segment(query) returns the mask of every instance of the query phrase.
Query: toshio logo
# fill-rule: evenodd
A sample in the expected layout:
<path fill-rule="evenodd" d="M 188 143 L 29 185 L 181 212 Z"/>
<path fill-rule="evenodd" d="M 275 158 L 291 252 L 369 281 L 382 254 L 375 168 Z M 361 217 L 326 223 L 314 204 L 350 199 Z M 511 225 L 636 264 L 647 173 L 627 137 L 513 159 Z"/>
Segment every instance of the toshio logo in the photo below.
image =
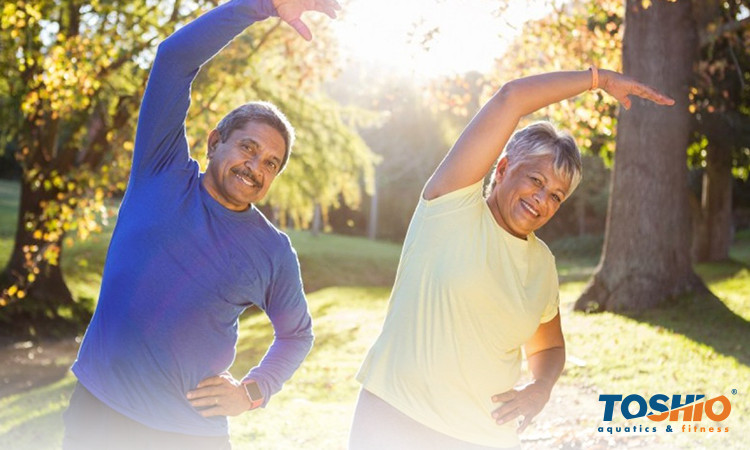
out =
<path fill-rule="evenodd" d="M 618 395 L 603 394 L 599 396 L 599 401 L 605 403 L 603 421 L 612 421 L 615 411 L 617 402 L 620 402 L 620 412 L 625 419 L 631 419 L 645 417 L 655 422 L 661 422 L 667 420 L 671 422 L 680 421 L 700 421 L 704 418 L 717 422 L 727 419 L 731 411 L 731 404 L 728 398 L 723 395 L 706 400 L 704 395 L 691 394 L 687 395 L 675 395 L 669 396 L 662 394 L 653 395 L 648 400 L 637 394 L 631 394 L 625 397 Z"/>

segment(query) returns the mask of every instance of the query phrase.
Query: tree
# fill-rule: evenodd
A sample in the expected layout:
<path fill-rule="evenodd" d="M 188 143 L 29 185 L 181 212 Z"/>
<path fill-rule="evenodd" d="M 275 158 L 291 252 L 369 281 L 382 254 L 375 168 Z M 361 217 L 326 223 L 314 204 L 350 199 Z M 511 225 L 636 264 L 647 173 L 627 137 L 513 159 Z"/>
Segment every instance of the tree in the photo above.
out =
<path fill-rule="evenodd" d="M 75 303 L 63 279 L 59 264 L 65 235 L 74 231 L 82 239 L 99 227 L 105 197 L 124 188 L 123 159 L 128 148 L 127 129 L 136 110 L 145 71 L 134 61 L 156 38 L 164 34 L 164 24 L 157 21 L 158 6 L 141 1 L 84 4 L 72 1 L 59 1 L 7 2 L 3 7 L 0 37 L 0 67 L 4 76 L 0 91 L 4 127 L 0 132 L 3 147 L 17 148 L 15 155 L 22 168 L 20 208 L 13 251 L 0 280 L 4 288 L 0 306 L 5 306 L 1 317 L 6 329 L 37 323 L 43 327 L 67 317 L 81 322 L 88 312 Z"/>
<path fill-rule="evenodd" d="M 750 144 L 750 46 L 750 19 L 739 19 L 750 6 L 750 2 L 737 0 L 728 2 L 711 0 L 695 2 L 695 15 L 700 37 L 700 61 L 697 66 L 694 87 L 691 92 L 691 110 L 694 114 L 696 142 L 691 146 L 690 160 L 694 166 L 703 168 L 700 199 L 690 199 L 694 215 L 693 258 L 695 262 L 728 260 L 733 231 L 732 220 L 732 199 L 733 171 L 744 168 L 744 172 L 736 175 L 747 177 L 748 155 Z"/>
<path fill-rule="evenodd" d="M 63 278 L 59 262 L 67 235 L 83 239 L 98 229 L 107 215 L 105 203 L 125 190 L 133 144 L 135 119 L 157 43 L 180 25 L 219 1 L 197 0 L 186 8 L 182 1 L 118 0 L 83 2 L 76 0 L 16 0 L 4 3 L 0 31 L 0 117 L 4 126 L 0 131 L 0 146 L 19 149 L 14 153 L 23 170 L 19 219 L 12 255 L 0 280 L 0 320 L 7 331 L 48 333 L 79 328 L 90 312 L 72 298 Z M 278 21 L 270 20 L 249 29 L 227 52 L 207 65 L 196 84 L 190 122 L 202 131 L 189 130 L 197 156 L 204 154 L 201 143 L 221 115 L 242 102 L 259 98 L 276 102 L 298 129 L 296 154 L 270 197 L 282 217 L 290 216 L 296 224 L 306 221 L 303 209 L 317 202 L 326 207 L 339 201 L 341 192 L 346 201 L 358 202 L 361 183 L 357 177 L 367 177 L 372 171 L 372 155 L 347 122 L 348 118 L 336 104 L 320 94 L 318 86 L 333 69 L 332 60 L 336 52 L 331 35 L 322 27 L 316 27 L 316 41 L 311 47 Z"/>
<path fill-rule="evenodd" d="M 371 236 L 399 241 L 404 237 L 423 185 L 449 148 L 449 140 L 440 132 L 445 128 L 424 97 L 420 95 L 420 89 L 413 80 L 382 72 L 377 68 L 367 68 L 363 71 L 353 68 L 328 88 L 338 100 L 356 107 L 366 109 L 370 112 L 369 120 L 359 124 L 360 133 L 374 153 L 380 157 L 376 181 L 377 196 L 363 212 L 377 213 L 369 216 L 355 215 L 345 209 L 336 212 L 345 218 L 336 222 L 351 222 L 355 228 L 358 222 L 368 222 L 367 226 L 360 225 L 362 235 L 366 232 Z"/>
<path fill-rule="evenodd" d="M 698 39 L 690 2 L 653 1 L 648 8 L 639 0 L 628 0 L 626 4 L 623 67 L 626 74 L 652 85 L 676 99 L 676 105 L 670 109 L 635 101 L 630 111 L 620 110 L 613 176 L 603 255 L 596 272 L 574 307 L 579 310 L 640 310 L 657 306 L 666 300 L 700 288 L 703 284 L 692 269 L 689 242 L 690 232 L 685 151 L 690 141 L 691 117 L 688 108 L 688 98 Z"/>

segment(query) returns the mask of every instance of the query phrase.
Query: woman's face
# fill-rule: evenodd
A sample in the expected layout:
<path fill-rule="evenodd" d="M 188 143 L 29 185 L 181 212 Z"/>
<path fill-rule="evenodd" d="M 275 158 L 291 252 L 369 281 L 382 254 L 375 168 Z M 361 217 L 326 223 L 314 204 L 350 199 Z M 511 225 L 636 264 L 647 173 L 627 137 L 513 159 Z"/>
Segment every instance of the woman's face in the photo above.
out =
<path fill-rule="evenodd" d="M 546 224 L 558 210 L 560 206 L 565 199 L 570 185 L 569 181 L 557 176 L 554 170 L 553 159 L 549 158 L 536 158 L 519 164 L 512 168 L 508 166 L 507 158 L 501 159 L 494 174 L 496 184 L 487 201 L 495 219 L 500 226 L 515 236 L 524 239 L 532 232 Z"/>

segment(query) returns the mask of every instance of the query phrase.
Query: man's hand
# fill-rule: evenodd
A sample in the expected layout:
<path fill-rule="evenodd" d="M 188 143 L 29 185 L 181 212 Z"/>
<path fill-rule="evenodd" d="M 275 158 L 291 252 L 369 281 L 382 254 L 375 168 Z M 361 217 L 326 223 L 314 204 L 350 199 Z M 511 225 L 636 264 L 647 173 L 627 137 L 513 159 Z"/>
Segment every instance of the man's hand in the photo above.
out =
<path fill-rule="evenodd" d="M 291 26 L 305 39 L 309 41 L 312 39 L 312 34 L 306 24 L 302 22 L 301 15 L 307 11 L 316 11 L 325 13 L 332 19 L 336 17 L 336 10 L 342 9 L 336 0 L 272 0 L 275 7 L 280 18 Z"/>
<path fill-rule="evenodd" d="M 492 402 L 504 402 L 502 406 L 493 411 L 492 415 L 499 426 L 523 415 L 523 419 L 518 428 L 518 433 L 522 432 L 531 422 L 533 418 L 539 413 L 550 398 L 551 388 L 544 383 L 536 381 L 533 381 L 523 386 L 492 396 Z"/>
<path fill-rule="evenodd" d="M 220 416 L 236 416 L 250 409 L 252 405 L 245 389 L 241 382 L 234 379 L 228 371 L 215 376 L 207 378 L 199 382 L 195 389 L 188 392 L 187 397 L 193 407 L 198 408 L 200 413 L 203 417 Z"/>

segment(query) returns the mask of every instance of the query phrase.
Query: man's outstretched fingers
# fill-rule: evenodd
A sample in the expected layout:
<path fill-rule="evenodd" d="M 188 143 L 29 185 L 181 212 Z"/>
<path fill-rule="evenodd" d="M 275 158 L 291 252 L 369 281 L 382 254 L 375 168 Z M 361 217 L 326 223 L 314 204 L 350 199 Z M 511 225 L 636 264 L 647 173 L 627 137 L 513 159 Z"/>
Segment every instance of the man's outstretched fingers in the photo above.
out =
<path fill-rule="evenodd" d="M 331 19 L 335 19 L 337 15 L 335 11 L 341 10 L 341 6 L 334 0 L 318 0 L 316 3 L 316 9 L 328 15 Z"/>
<path fill-rule="evenodd" d="M 310 41 L 312 40 L 312 34 L 309 28 L 304 23 L 301 19 L 297 18 L 298 19 L 293 19 L 288 22 L 290 26 L 292 26 L 305 40 Z"/>

